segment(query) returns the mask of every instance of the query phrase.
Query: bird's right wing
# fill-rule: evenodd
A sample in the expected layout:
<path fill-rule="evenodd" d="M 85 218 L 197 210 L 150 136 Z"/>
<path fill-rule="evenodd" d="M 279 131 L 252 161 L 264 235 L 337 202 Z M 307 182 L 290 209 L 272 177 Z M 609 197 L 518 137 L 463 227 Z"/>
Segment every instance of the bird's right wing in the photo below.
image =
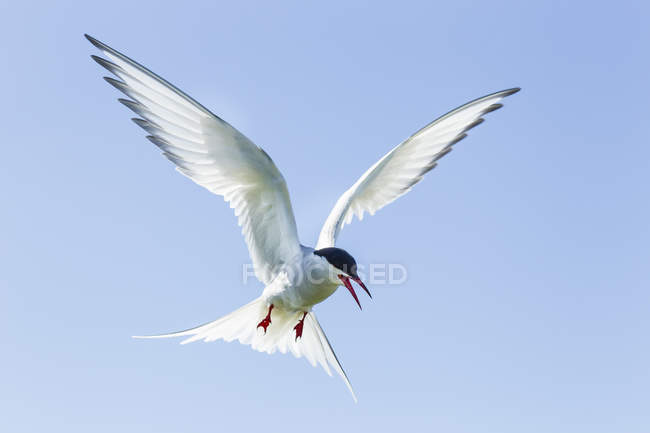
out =
<path fill-rule="evenodd" d="M 160 77 L 129 58 L 86 34 L 89 41 L 108 58 L 91 57 L 120 80 L 106 77 L 105 80 L 129 97 L 119 101 L 140 116 L 133 121 L 150 134 L 147 138 L 162 150 L 164 156 L 176 165 L 178 171 L 215 194 L 223 196 L 234 210 L 246 241 L 257 278 L 267 285 L 272 281 L 278 268 L 301 254 L 295 221 L 285 180 L 269 156 L 245 136 L 184 93 Z"/>
<path fill-rule="evenodd" d="M 320 233 L 316 249 L 334 246 L 338 235 L 343 226 L 350 223 L 355 215 L 361 220 L 366 211 L 372 216 L 378 210 L 410 191 L 414 185 L 420 181 L 425 174 L 436 166 L 439 159 L 451 151 L 453 145 L 465 137 L 467 131 L 484 121 L 482 116 L 501 107 L 500 100 L 517 92 L 520 88 L 513 88 L 488 95 L 468 103 L 433 121 L 393 149 L 362 175 L 355 184 L 340 197 L 328 217 Z"/>

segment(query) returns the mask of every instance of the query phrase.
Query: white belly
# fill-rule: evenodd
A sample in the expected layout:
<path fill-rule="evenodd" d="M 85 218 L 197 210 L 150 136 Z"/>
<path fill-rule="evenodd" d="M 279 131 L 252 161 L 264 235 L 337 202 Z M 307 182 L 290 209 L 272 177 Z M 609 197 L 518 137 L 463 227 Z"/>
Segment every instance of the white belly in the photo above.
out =
<path fill-rule="evenodd" d="M 336 274 L 331 272 L 330 266 L 324 258 L 313 255 L 314 249 L 302 246 L 303 254 L 299 263 L 295 263 L 292 269 L 288 269 L 280 274 L 264 291 L 263 295 L 269 303 L 279 307 L 291 310 L 309 311 L 313 305 L 320 303 L 333 294 L 340 284 Z"/>

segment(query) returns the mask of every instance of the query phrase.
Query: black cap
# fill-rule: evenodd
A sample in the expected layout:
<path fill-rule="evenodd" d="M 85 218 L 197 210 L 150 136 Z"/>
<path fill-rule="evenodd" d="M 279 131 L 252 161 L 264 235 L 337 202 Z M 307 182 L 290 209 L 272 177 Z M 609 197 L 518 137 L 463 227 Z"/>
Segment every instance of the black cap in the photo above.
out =
<path fill-rule="evenodd" d="M 355 260 L 349 253 L 342 249 L 334 247 L 328 247 L 313 251 L 314 254 L 325 258 L 331 265 L 349 275 L 358 279 L 357 270 L 357 265 Z"/>

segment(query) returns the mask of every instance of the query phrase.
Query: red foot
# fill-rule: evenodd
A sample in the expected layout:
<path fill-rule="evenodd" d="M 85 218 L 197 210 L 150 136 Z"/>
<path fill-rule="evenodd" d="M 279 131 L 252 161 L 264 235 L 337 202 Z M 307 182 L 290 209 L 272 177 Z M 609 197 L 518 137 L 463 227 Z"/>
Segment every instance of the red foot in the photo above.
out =
<path fill-rule="evenodd" d="M 303 329 L 304 320 L 306 316 L 307 312 L 303 312 L 303 316 L 298 323 L 293 329 L 295 330 L 295 334 L 296 334 L 295 338 L 296 342 L 298 338 L 301 338 Z"/>
<path fill-rule="evenodd" d="M 258 323 L 257 328 L 263 327 L 262 328 L 264 329 L 264 333 L 266 334 L 267 328 L 272 322 L 271 321 L 271 312 L 274 307 L 272 303 L 269 307 L 269 308 L 268 312 L 266 316 L 262 321 Z"/>

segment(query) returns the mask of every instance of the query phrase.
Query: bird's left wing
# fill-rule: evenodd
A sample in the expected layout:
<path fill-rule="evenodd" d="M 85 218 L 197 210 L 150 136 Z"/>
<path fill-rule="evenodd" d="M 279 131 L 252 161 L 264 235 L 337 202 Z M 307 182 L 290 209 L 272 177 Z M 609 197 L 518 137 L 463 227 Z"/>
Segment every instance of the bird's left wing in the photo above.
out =
<path fill-rule="evenodd" d="M 99 49 L 108 59 L 92 56 L 95 61 L 115 75 L 119 80 L 106 77 L 106 81 L 129 97 L 119 101 L 140 116 L 133 121 L 150 134 L 147 138 L 162 150 L 163 154 L 176 165 L 177 170 L 213 193 L 224 197 L 234 210 L 246 241 L 257 278 L 267 285 L 271 282 L 279 266 L 292 260 L 301 254 L 295 221 L 285 180 L 269 156 L 260 148 L 229 124 L 212 113 L 190 97 L 151 71 L 92 37 L 86 35 L 89 41 Z"/>
<path fill-rule="evenodd" d="M 338 235 L 343 226 L 350 223 L 355 215 L 361 220 L 365 212 L 373 214 L 378 210 L 410 191 L 414 185 L 420 181 L 425 174 L 436 166 L 439 159 L 451 151 L 453 145 L 465 137 L 468 130 L 483 122 L 482 116 L 501 107 L 500 100 L 517 92 L 520 88 L 513 88 L 488 95 L 468 103 L 435 120 L 394 148 L 363 174 L 354 185 L 340 197 L 328 217 L 320 233 L 316 249 L 334 246 Z"/>

